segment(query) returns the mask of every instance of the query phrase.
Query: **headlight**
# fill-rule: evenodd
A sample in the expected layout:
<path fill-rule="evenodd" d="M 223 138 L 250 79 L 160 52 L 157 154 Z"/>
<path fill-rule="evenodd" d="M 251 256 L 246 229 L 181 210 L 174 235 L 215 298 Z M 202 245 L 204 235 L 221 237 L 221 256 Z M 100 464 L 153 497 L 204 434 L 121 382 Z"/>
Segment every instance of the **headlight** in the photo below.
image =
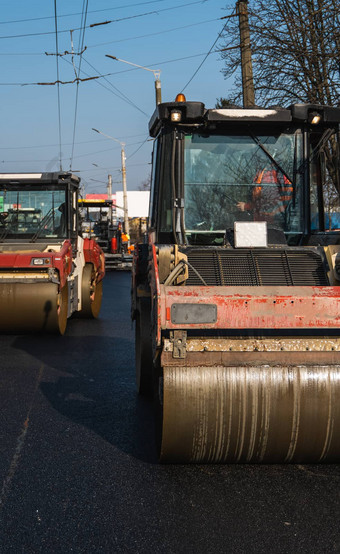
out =
<path fill-rule="evenodd" d="M 321 114 L 315 111 L 313 111 L 309 113 L 308 121 L 313 125 L 315 125 L 319 124 L 322 118 Z"/>
<path fill-rule="evenodd" d="M 42 266 L 51 264 L 50 263 L 50 258 L 44 258 L 40 257 L 38 258 L 32 258 L 31 260 L 31 264 L 33 265 L 37 265 Z"/>
<path fill-rule="evenodd" d="M 170 116 L 172 122 L 180 122 L 182 118 L 182 112 L 179 110 L 172 110 Z"/>

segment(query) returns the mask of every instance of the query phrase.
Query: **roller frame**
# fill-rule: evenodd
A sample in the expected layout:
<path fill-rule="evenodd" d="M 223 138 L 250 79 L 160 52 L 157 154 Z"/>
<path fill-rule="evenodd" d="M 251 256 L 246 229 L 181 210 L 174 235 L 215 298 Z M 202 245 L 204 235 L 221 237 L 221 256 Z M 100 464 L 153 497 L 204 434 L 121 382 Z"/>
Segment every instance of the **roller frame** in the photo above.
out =
<path fill-rule="evenodd" d="M 132 296 L 132 318 L 138 317 L 138 302 L 144 287 L 151 297 L 150 326 L 158 451 L 161 462 L 178 463 L 275 463 L 340 462 L 340 317 L 339 244 L 338 233 L 328 233 L 322 213 L 315 234 L 312 226 L 311 201 L 310 150 L 316 148 L 310 117 L 315 110 L 320 116 L 320 134 L 331 128 L 339 134 L 340 111 L 334 108 L 299 103 L 283 110 L 206 110 L 203 104 L 184 101 L 158 105 L 148 127 L 158 147 L 153 158 L 153 176 L 148 251 L 140 246 L 134 258 Z M 304 220 L 296 238 L 289 236 L 284 249 L 311 247 L 316 244 L 321 256 L 325 279 L 306 280 L 306 284 L 321 283 L 325 286 L 294 286 L 304 282 L 304 278 L 280 280 L 293 286 L 275 286 L 275 270 L 270 279 L 271 286 L 261 286 L 267 279 L 257 278 L 250 281 L 259 286 L 237 286 L 245 281 L 230 270 L 230 280 L 236 286 L 225 286 L 227 269 L 224 265 L 215 281 L 222 286 L 207 286 L 205 281 L 214 282 L 213 270 L 202 262 L 202 271 L 195 270 L 185 252 L 202 243 L 201 252 L 213 245 L 214 250 L 237 247 L 227 235 L 219 243 L 211 237 L 201 241 L 191 233 L 186 234 L 187 185 L 195 185 L 196 172 L 192 184 L 185 181 L 184 135 L 193 133 L 196 126 L 198 133 L 254 135 L 272 135 L 283 129 L 300 130 L 303 140 L 303 162 L 299 170 Z M 185 280 L 187 268 L 203 286 L 179 286 L 178 276 Z M 172 110 L 181 113 L 180 122 L 171 122 Z M 316 185 L 321 191 L 322 176 L 320 171 Z M 267 245 L 274 249 L 281 241 L 275 240 Z M 183 250 L 182 265 L 175 253 Z M 257 243 L 250 240 L 250 249 L 256 249 Z M 319 194 L 318 210 L 322 209 L 322 199 Z M 293 189 L 293 204 L 295 208 L 295 194 Z"/>
<path fill-rule="evenodd" d="M 77 253 L 74 258 L 71 240 L 65 240 L 62 245 L 55 244 L 43 250 L 35 249 L 33 244 L 30 250 L 11 250 L 0 253 L 0 332 L 8 333 L 31 332 L 40 332 L 64 334 L 66 327 L 67 319 L 75 312 L 83 312 L 84 317 L 97 317 L 100 309 L 102 290 L 102 279 L 105 273 L 104 256 L 102 251 L 95 241 L 78 237 Z M 95 300 L 91 296 L 91 290 L 87 291 L 86 287 L 83 282 L 83 272 L 85 267 L 91 267 L 91 275 L 93 272 L 97 292 Z M 32 267 L 31 262 L 32 258 L 43 258 L 51 261 L 42 269 Z"/>
<path fill-rule="evenodd" d="M 159 282 L 156 246 L 150 242 L 151 263 L 149 269 L 154 355 L 154 389 L 155 393 L 157 441 L 160 461 L 168 463 L 287 463 L 332 462 L 340 460 L 340 442 L 337 437 L 340 426 L 340 403 L 335 400 L 340 397 L 340 338 L 333 334 L 339 327 L 340 287 L 201 287 L 165 286 Z M 207 324 L 194 322 L 178 325 L 172 321 L 172 305 L 177 304 L 215 304 L 217 308 L 217 320 Z M 236 405 L 240 407 L 240 415 L 233 417 L 228 414 Z M 200 336 L 207 328 L 211 331 L 209 336 Z M 228 329 L 241 337 L 228 336 Z M 306 329 L 313 333 L 309 338 L 305 333 Z M 287 336 L 280 336 L 280 330 L 285 331 Z M 224 332 L 224 337 L 218 336 L 219 331 Z"/>

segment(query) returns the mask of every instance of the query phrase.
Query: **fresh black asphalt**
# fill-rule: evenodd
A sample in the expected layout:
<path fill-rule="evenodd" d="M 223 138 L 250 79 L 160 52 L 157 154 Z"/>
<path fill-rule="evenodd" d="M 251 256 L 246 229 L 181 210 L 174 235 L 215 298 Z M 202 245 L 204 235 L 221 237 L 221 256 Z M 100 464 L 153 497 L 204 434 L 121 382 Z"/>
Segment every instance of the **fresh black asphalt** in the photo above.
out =
<path fill-rule="evenodd" d="M 130 273 L 108 273 L 105 279 L 103 306 L 100 318 L 94 321 L 71 319 L 65 337 L 27 336 L 0 336 L 0 554 L 61 553 L 246 553 L 340 553 L 340 465 L 263 465 L 158 465 L 154 446 L 152 403 L 136 395 L 134 381 L 134 334 L 130 319 Z"/>

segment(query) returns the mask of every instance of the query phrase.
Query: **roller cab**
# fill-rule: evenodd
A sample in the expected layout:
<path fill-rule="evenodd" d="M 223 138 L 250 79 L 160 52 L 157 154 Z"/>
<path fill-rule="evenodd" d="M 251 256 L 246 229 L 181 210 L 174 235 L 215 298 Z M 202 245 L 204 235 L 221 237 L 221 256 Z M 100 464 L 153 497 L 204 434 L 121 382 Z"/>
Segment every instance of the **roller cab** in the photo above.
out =
<path fill-rule="evenodd" d="M 101 247 L 105 256 L 105 266 L 106 270 L 130 270 L 132 266 L 132 256 L 127 245 L 122 239 L 122 224 L 113 218 L 113 208 L 119 207 L 114 204 L 112 200 L 104 199 L 88 199 L 79 198 L 78 202 L 81 218 L 82 236 L 90 238 L 94 238 Z"/>
<path fill-rule="evenodd" d="M 72 173 L 54 173 L 0 174 L 0 329 L 2 333 L 45 332 L 64 334 L 68 319 L 74 312 L 91 317 L 98 317 L 102 291 L 102 279 L 104 275 L 104 259 L 102 250 L 94 240 L 87 238 L 83 239 L 78 230 L 78 200 L 79 178 Z"/>
<path fill-rule="evenodd" d="M 140 244 L 135 250 L 132 286 L 132 316 L 136 323 L 136 367 L 138 392 L 154 396 L 157 446 L 162 462 L 331 462 L 340 460 L 340 269 L 339 134 L 340 108 L 297 103 L 285 109 L 208 109 L 200 102 L 176 102 L 159 104 L 150 122 L 150 133 L 154 140 L 148 244 Z"/>

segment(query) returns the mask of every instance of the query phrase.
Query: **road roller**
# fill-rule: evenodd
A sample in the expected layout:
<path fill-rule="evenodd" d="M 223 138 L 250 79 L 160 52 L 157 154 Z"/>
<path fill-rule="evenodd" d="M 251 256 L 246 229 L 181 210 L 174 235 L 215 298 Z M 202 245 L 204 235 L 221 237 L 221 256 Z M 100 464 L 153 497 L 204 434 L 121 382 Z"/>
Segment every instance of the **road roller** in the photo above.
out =
<path fill-rule="evenodd" d="M 300 463 L 335 462 L 340 460 L 340 249 L 339 108 L 307 104 L 294 104 L 289 107 L 206 109 L 203 103 L 188 101 L 180 94 L 175 102 L 159 103 L 150 121 L 149 130 L 154 140 L 148 238 L 145 243 L 136 245 L 132 276 L 132 317 L 135 321 L 136 377 L 138 393 L 154 396 L 156 440 L 160 462 L 172 463 Z"/>
<path fill-rule="evenodd" d="M 105 272 L 103 251 L 94 240 L 81 237 L 78 228 L 78 193 L 80 181 L 79 177 L 67 172 L 0 174 L 0 333 L 20 333 L 35 332 L 65 334 L 68 319 L 73 313 L 83 317 L 95 317 L 99 315 L 102 297 L 102 282 Z"/>

